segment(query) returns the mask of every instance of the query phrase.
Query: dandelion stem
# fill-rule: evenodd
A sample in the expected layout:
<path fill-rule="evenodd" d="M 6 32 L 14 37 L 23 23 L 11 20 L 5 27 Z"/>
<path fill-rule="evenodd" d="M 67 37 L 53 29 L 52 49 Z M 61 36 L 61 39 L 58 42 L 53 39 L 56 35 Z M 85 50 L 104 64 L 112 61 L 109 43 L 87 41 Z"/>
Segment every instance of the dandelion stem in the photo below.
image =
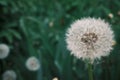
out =
<path fill-rule="evenodd" d="M 88 72 L 89 80 L 93 80 L 93 71 L 92 64 L 90 63 L 88 63 Z"/>

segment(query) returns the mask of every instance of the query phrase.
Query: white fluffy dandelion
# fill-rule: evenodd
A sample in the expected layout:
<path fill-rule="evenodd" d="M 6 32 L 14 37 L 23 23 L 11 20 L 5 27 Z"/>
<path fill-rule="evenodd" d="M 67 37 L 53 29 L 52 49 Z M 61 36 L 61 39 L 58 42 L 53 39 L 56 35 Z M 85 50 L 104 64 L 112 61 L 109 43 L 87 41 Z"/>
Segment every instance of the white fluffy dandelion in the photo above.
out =
<path fill-rule="evenodd" d="M 26 67 L 31 71 L 35 71 L 39 69 L 40 67 L 40 65 L 38 59 L 35 57 L 33 56 L 29 58 L 28 59 L 26 62 Z"/>
<path fill-rule="evenodd" d="M 3 80 L 16 80 L 17 76 L 15 72 L 16 71 L 10 70 L 8 70 L 4 72 L 3 75 Z"/>
<path fill-rule="evenodd" d="M 114 38 L 113 32 L 110 27 L 110 25 L 103 20 L 99 19 L 91 18 L 83 18 L 83 19 L 75 21 L 68 30 L 66 36 L 67 48 L 71 51 L 71 55 L 72 54 L 78 58 L 82 58 L 84 60 L 89 59 L 91 63 L 94 62 L 95 59 L 99 59 L 103 56 L 107 56 L 109 55 L 111 50 L 112 50 L 112 46 L 114 41 L 113 37 Z"/>
<path fill-rule="evenodd" d="M 5 44 L 0 44 L 0 59 L 3 59 L 7 57 L 10 51 L 8 46 Z"/>

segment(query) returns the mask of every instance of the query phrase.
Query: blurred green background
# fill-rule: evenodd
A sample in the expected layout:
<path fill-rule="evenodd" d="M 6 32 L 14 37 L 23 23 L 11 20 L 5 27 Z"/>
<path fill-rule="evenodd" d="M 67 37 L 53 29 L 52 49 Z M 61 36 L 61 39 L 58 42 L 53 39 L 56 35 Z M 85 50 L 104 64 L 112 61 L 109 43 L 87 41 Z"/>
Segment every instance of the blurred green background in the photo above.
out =
<path fill-rule="evenodd" d="M 60 80 L 88 80 L 88 73 L 85 65 L 83 61 L 77 59 L 73 56 L 69 54 L 71 53 L 66 49 L 65 36 L 66 29 L 70 26 L 71 23 L 77 19 L 80 19 L 84 17 L 92 17 L 99 18 L 99 17 L 110 23 L 115 34 L 116 46 L 115 44 L 114 49 L 108 57 L 103 57 L 99 63 L 94 64 L 94 80 L 120 80 L 120 0 L 0 0 L 0 43 L 5 43 L 9 45 L 11 50 L 10 49 L 10 54 L 6 59 L 2 60 L 0 60 L 0 80 L 2 80 L 2 75 L 6 69 L 14 69 L 17 74 L 17 80 L 53 80 L 54 77 L 56 77 Z M 39 59 L 41 67 L 38 71 L 33 72 L 26 69 L 25 64 L 26 59 L 31 56 L 35 56 Z"/>

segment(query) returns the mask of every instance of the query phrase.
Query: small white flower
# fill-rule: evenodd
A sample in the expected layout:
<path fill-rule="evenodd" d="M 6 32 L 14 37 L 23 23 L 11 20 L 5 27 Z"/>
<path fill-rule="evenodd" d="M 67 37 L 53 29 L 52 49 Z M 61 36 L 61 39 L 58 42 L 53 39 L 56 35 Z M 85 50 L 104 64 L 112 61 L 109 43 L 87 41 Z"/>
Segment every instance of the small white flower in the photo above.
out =
<path fill-rule="evenodd" d="M 110 25 L 103 20 L 99 19 L 91 18 L 83 18 L 83 19 L 75 21 L 68 30 L 66 36 L 67 48 L 71 51 L 71 55 L 72 54 L 78 58 L 82 58 L 84 60 L 90 60 L 91 63 L 93 63 L 95 59 L 99 59 L 103 56 L 107 56 L 109 55 L 111 50 L 112 50 L 112 47 L 114 39 L 113 39 L 114 37 L 113 32 L 110 27 Z"/>
<path fill-rule="evenodd" d="M 0 59 L 3 59 L 7 57 L 8 56 L 10 51 L 8 46 L 5 44 L 0 44 Z"/>
<path fill-rule="evenodd" d="M 109 12 L 108 17 L 112 19 L 114 16 L 111 12 L 110 14 Z"/>
<path fill-rule="evenodd" d="M 55 77 L 51 80 L 59 80 L 57 79 L 59 78 Z"/>
<path fill-rule="evenodd" d="M 50 22 L 49 23 L 49 27 L 53 27 L 54 26 L 54 22 L 52 21 Z"/>
<path fill-rule="evenodd" d="M 16 71 L 10 70 L 8 70 L 4 72 L 3 75 L 3 80 L 16 80 L 17 76 L 15 72 Z"/>
<path fill-rule="evenodd" d="M 120 16 L 120 11 L 118 11 L 118 15 Z"/>
<path fill-rule="evenodd" d="M 35 57 L 33 56 L 29 58 L 28 59 L 26 62 L 26 67 L 31 71 L 35 71 L 39 69 L 40 67 L 40 65 L 38 59 Z"/>

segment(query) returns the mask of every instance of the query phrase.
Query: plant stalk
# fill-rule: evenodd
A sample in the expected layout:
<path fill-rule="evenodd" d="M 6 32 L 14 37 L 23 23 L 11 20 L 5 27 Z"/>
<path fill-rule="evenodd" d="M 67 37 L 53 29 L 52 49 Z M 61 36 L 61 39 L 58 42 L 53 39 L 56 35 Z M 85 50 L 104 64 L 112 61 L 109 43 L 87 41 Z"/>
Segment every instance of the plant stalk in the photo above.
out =
<path fill-rule="evenodd" d="M 90 63 L 88 63 L 88 72 L 89 80 L 93 80 L 93 71 L 92 64 Z"/>

